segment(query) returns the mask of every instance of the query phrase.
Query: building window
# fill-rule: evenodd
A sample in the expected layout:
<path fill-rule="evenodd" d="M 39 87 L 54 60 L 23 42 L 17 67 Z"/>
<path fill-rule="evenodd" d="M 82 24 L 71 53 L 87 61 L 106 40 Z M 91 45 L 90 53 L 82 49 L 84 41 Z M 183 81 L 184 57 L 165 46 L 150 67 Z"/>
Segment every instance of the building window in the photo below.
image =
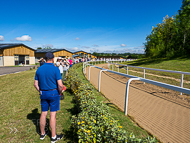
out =
<path fill-rule="evenodd" d="M 24 57 L 26 58 L 24 59 L 29 60 L 29 56 L 28 55 Z"/>
<path fill-rule="evenodd" d="M 19 55 L 14 55 L 14 57 L 15 65 L 19 65 Z"/>
<path fill-rule="evenodd" d="M 15 61 L 18 61 L 19 60 L 19 56 L 17 55 L 15 55 L 14 58 Z"/>

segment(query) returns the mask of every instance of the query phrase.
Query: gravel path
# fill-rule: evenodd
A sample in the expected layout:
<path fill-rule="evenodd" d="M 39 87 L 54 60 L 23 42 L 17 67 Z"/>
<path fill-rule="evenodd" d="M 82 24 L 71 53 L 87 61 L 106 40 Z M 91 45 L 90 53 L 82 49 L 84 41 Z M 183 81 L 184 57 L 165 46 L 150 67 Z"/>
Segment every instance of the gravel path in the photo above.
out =
<path fill-rule="evenodd" d="M 23 71 L 30 70 L 31 67 L 34 67 L 32 66 L 25 66 L 21 67 L 0 67 L 0 76 L 8 74 L 15 73 Z"/>
<path fill-rule="evenodd" d="M 133 117 L 136 122 L 145 129 L 154 135 L 163 142 L 188 143 L 190 142 L 190 103 L 189 96 L 184 95 L 180 96 L 178 92 L 172 91 L 167 89 L 152 85 L 148 84 L 144 84 L 139 81 L 132 81 L 130 85 L 129 97 L 128 114 Z M 128 78 L 122 76 L 107 72 L 103 72 L 101 82 L 101 92 L 122 110 L 124 110 L 126 84 L 128 80 Z M 90 82 L 98 89 L 98 80 L 100 70 L 92 67 L 91 72 Z M 105 68 L 106 65 L 97 65 Z M 87 78 L 88 76 L 88 68 L 87 70 Z"/>

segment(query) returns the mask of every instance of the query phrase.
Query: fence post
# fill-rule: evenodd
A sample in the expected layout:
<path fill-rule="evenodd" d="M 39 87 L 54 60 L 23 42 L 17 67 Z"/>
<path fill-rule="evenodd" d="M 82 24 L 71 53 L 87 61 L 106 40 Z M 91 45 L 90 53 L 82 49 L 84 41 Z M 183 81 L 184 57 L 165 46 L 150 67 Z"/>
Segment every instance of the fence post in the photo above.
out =
<path fill-rule="evenodd" d="M 140 80 L 140 78 L 130 78 L 127 83 L 126 85 L 126 89 L 125 100 L 125 108 L 124 106 L 125 115 L 127 115 L 128 99 L 129 89 L 130 82 L 133 80 Z"/>
<path fill-rule="evenodd" d="M 90 68 L 93 66 L 90 66 L 89 69 L 89 82 L 90 80 Z"/>
<path fill-rule="evenodd" d="M 85 75 L 86 73 L 86 63 L 85 65 Z"/>
<path fill-rule="evenodd" d="M 145 70 L 144 68 L 143 78 L 145 78 Z M 145 85 L 145 82 L 144 83 Z"/>
<path fill-rule="evenodd" d="M 83 74 L 84 72 L 84 62 L 83 64 Z"/>
<path fill-rule="evenodd" d="M 118 66 L 118 73 L 119 71 L 119 64 Z"/>
<path fill-rule="evenodd" d="M 112 72 L 113 70 L 113 62 L 112 64 Z"/>
<path fill-rule="evenodd" d="M 127 76 L 128 74 L 128 65 L 127 67 Z"/>
<path fill-rule="evenodd" d="M 101 85 L 100 86 L 101 82 L 101 72 L 104 71 L 108 71 L 106 70 L 100 70 L 99 75 L 99 93 L 100 91 L 100 87 Z"/>
<path fill-rule="evenodd" d="M 184 88 L 183 87 L 183 80 L 184 74 L 181 74 L 181 82 L 180 87 Z M 182 92 L 179 94 L 182 95 Z"/>

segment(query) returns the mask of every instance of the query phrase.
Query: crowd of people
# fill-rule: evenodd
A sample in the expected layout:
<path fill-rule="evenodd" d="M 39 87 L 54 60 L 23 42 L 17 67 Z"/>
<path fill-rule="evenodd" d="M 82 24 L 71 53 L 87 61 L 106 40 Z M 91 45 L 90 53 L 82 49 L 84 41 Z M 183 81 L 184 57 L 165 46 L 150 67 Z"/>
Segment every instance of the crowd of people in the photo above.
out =
<path fill-rule="evenodd" d="M 70 67 L 72 67 L 73 64 L 76 64 L 82 62 L 90 61 L 92 59 L 88 58 L 77 58 L 79 57 L 73 58 L 64 58 L 58 57 L 56 63 L 53 64 L 57 67 L 58 67 L 61 74 L 62 80 L 63 82 L 66 78 L 66 76 Z M 46 64 L 46 62 L 44 58 L 42 58 L 39 60 L 38 61 L 40 64 L 41 67 L 45 62 Z"/>

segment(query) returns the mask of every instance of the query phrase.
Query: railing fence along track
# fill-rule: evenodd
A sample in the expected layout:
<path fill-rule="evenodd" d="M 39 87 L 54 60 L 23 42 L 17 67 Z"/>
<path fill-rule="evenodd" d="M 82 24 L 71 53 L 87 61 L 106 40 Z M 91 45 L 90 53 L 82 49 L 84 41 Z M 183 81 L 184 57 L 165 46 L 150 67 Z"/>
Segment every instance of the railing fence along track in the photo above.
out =
<path fill-rule="evenodd" d="M 181 78 L 180 87 L 183 87 L 183 81 L 184 75 L 190 75 L 190 72 L 184 72 L 178 71 L 166 70 L 158 69 L 150 68 L 140 67 L 128 65 L 119 64 L 115 63 L 110 63 L 112 62 L 108 63 L 113 65 L 111 66 L 116 65 L 118 65 L 118 68 L 119 70 L 119 66 L 127 67 L 127 75 L 128 73 L 128 67 L 136 68 L 143 69 L 143 78 L 145 78 L 145 70 L 151 70 L 155 71 L 168 72 L 172 73 L 181 74 Z M 182 92 L 179 94 L 182 95 Z"/>
<path fill-rule="evenodd" d="M 129 88 L 130 82 L 134 80 L 137 80 L 158 86 L 166 88 L 172 90 L 177 91 L 183 93 L 190 94 L 190 89 L 185 88 L 172 85 L 164 83 L 151 80 L 147 79 L 134 76 L 130 75 L 128 75 L 128 71 L 127 70 L 127 74 L 121 73 L 114 71 L 98 67 L 91 64 L 88 63 L 90 62 L 87 62 L 83 63 L 83 71 L 86 75 L 86 66 L 90 66 L 89 69 L 89 75 L 88 79 L 90 82 L 90 68 L 93 67 L 99 69 L 100 69 L 99 76 L 99 89 L 98 89 L 100 93 L 101 76 L 102 71 L 104 71 L 112 73 L 130 78 L 127 83 L 126 85 L 125 100 L 125 105 L 124 107 L 125 115 L 127 115 L 128 100 Z M 184 72 L 175 71 L 163 70 L 155 69 L 153 70 L 162 71 L 166 71 L 170 72 L 175 73 L 187 74 L 190 75 L 190 73 Z M 144 69 L 145 72 L 145 69 L 150 69 L 152 68 L 147 68 L 137 67 L 140 68 Z M 109 64 L 112 64 L 112 68 L 113 67 L 113 63 L 111 63 L 108 62 L 108 66 L 110 66 Z M 135 67 L 133 66 L 123 65 L 129 67 Z M 89 61 L 93 63 L 95 61 Z M 116 65 L 120 65 L 122 64 L 118 64 Z M 145 78 L 145 73 L 144 76 Z M 182 79 L 183 81 L 183 78 Z"/>

